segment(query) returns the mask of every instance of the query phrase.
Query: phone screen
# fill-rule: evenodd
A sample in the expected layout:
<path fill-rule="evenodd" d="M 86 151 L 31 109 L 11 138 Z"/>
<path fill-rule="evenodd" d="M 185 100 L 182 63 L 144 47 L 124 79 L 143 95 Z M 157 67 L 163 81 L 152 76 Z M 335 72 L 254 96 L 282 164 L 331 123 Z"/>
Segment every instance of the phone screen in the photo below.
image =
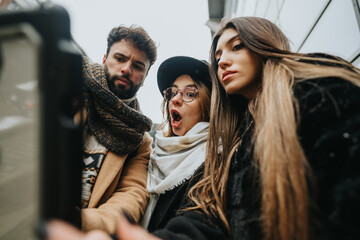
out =
<path fill-rule="evenodd" d="M 40 134 L 39 125 L 39 81 L 39 48 L 36 33 L 28 31 L 24 28 L 18 26 L 14 27 L 4 28 L 0 30 L 0 56 L 1 60 L 0 75 L 0 239 L 36 239 L 33 230 L 38 219 L 39 187 L 39 138 Z"/>
<path fill-rule="evenodd" d="M 81 226 L 79 206 L 81 202 L 82 136 L 82 125 L 74 123 L 74 116 L 80 109 L 74 108 L 75 100 L 81 102 L 81 91 L 82 87 L 81 74 L 82 59 L 80 53 L 73 43 L 70 32 L 70 21 L 66 10 L 58 6 L 44 7 L 27 11 L 0 14 L 0 239 L 4 240 L 17 239 L 38 239 L 34 231 L 40 222 L 56 218 L 69 222 L 77 227 Z"/>

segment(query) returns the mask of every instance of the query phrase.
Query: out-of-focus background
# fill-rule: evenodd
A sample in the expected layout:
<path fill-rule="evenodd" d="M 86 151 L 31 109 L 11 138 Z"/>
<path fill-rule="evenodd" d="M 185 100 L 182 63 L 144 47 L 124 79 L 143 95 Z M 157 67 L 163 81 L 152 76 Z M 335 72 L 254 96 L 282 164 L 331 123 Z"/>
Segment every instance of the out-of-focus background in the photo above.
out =
<path fill-rule="evenodd" d="M 52 2 L 61 5 L 67 9 L 70 15 L 71 25 L 71 31 L 74 39 L 94 62 L 100 62 L 106 50 L 106 36 L 112 27 L 122 24 L 127 25 L 135 24 L 143 26 L 158 45 L 158 59 L 150 71 L 144 85 L 139 91 L 138 96 L 142 111 L 156 123 L 162 123 L 162 114 L 160 108 L 162 98 L 157 86 L 156 76 L 157 70 L 162 61 L 176 55 L 187 55 L 207 60 L 211 42 L 211 34 L 218 28 L 220 20 L 224 17 L 249 16 L 258 16 L 266 18 L 277 24 L 291 40 L 293 51 L 305 52 L 322 51 L 340 56 L 360 67 L 360 49 L 359 10 L 360 0 L 254 0 L 134 0 L 128 1 L 120 0 L 2 0 L 0 8 L 12 11 L 17 9 L 34 7 L 43 2 Z"/>

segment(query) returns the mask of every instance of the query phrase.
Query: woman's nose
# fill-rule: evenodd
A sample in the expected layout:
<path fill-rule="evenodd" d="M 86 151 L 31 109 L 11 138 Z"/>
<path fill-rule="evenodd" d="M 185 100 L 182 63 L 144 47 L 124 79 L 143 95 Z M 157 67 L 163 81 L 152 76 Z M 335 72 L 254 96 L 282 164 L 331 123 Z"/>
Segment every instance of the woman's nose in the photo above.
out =
<path fill-rule="evenodd" d="M 225 56 L 221 56 L 221 57 L 218 62 L 219 67 L 223 69 L 224 69 L 229 66 L 231 65 L 231 63 L 227 57 Z"/>
<path fill-rule="evenodd" d="M 182 94 L 183 93 L 179 92 L 171 99 L 171 102 L 175 105 L 181 105 L 183 101 L 182 96 Z"/>

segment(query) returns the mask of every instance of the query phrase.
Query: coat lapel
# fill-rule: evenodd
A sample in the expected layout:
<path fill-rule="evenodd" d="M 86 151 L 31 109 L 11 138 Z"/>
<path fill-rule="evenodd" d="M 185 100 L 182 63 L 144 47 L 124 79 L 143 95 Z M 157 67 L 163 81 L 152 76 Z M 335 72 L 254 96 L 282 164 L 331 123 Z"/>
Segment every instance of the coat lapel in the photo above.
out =
<path fill-rule="evenodd" d="M 121 171 L 124 165 L 125 160 L 127 155 L 121 156 L 117 155 L 113 152 L 109 151 L 106 156 L 102 165 L 98 176 L 93 190 L 90 199 L 89 203 L 88 208 L 92 208 L 96 207 L 96 206 L 101 199 L 107 189 L 114 180 L 119 171 Z"/>

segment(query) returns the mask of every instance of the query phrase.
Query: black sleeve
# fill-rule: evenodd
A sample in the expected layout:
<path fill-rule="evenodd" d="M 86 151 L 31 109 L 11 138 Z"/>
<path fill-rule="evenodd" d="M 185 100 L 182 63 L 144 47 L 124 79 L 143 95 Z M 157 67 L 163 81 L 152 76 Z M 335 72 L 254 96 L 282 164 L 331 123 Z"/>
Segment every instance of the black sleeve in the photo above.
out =
<path fill-rule="evenodd" d="M 162 239 L 187 240 L 193 239 L 200 240 L 212 239 L 217 240 L 226 239 L 226 236 L 218 226 L 211 222 L 209 218 L 197 212 L 193 212 L 189 211 L 182 215 L 176 217 L 170 220 L 164 229 L 158 230 L 152 233 Z"/>
<path fill-rule="evenodd" d="M 225 232 L 220 223 L 213 219 L 198 211 L 178 211 L 176 216 L 171 219 L 165 226 L 163 229 L 159 229 L 151 233 L 162 239 L 167 240 L 188 240 L 192 239 L 201 240 L 209 240 L 213 239 L 216 240 L 227 239 L 227 236 Z M 191 179 L 187 187 L 187 193 L 193 185 L 201 178 L 203 167 L 200 167 Z M 180 209 L 184 209 L 193 204 L 185 193 L 180 207 Z"/>
<path fill-rule="evenodd" d="M 360 239 L 360 142 L 360 88 L 340 79 L 334 78 L 324 78 L 305 81 L 296 85 L 294 93 L 298 99 L 301 113 L 301 122 L 299 130 L 300 140 L 315 177 L 316 183 L 314 187 L 310 189 L 311 197 L 310 208 L 310 235 L 317 239 Z"/>

